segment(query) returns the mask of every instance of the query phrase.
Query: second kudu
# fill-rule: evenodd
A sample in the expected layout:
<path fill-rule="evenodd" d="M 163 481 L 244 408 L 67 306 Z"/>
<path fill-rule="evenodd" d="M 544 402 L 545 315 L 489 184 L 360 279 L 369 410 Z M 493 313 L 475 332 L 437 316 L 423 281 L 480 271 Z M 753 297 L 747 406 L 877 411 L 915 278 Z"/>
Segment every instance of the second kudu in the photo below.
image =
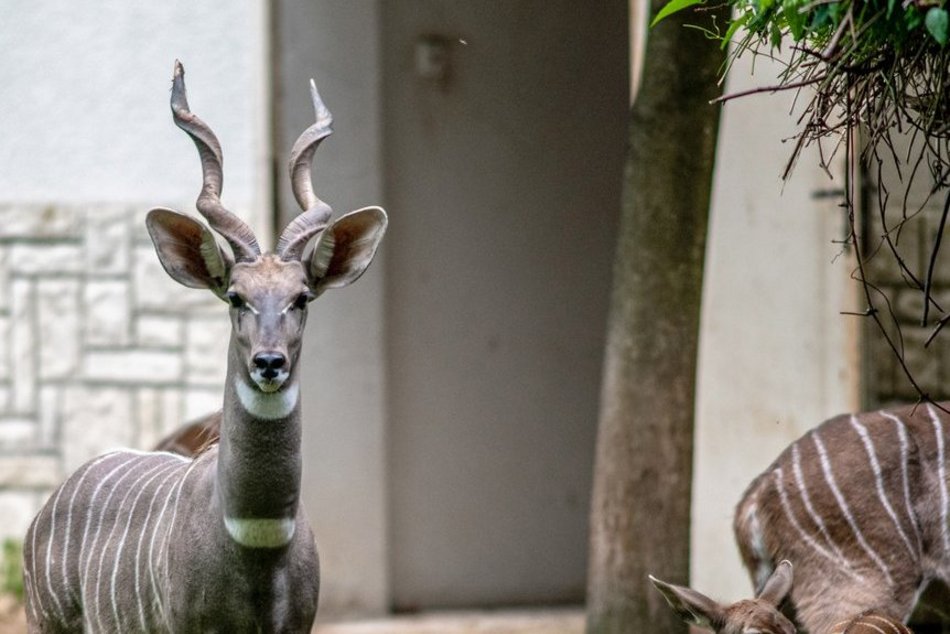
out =
<path fill-rule="evenodd" d="M 796 583 L 789 597 L 798 623 L 809 632 L 824 632 L 848 616 L 871 610 L 907 621 L 927 584 L 950 581 L 950 416 L 936 405 L 928 404 L 831 418 L 790 445 L 765 472 L 753 481 L 736 509 L 735 529 L 739 550 L 757 588 L 762 588 L 780 560 L 791 560 L 795 565 Z M 946 604 L 929 608 L 946 613 Z"/>
<path fill-rule="evenodd" d="M 690 588 L 673 585 L 651 577 L 650 579 L 676 613 L 687 623 L 709 629 L 718 634 L 796 634 L 796 626 L 778 609 L 793 588 L 793 568 L 790 562 L 782 561 L 765 581 L 762 588 L 755 599 L 742 600 L 729 605 L 723 605 Z M 809 630 L 815 634 L 913 634 L 902 622 L 880 613 L 864 612 L 835 623 L 827 629 Z"/>
<path fill-rule="evenodd" d="M 29 632 L 309 632 L 316 614 L 319 579 L 317 555 L 311 530 L 299 503 L 301 481 L 299 356 L 308 303 L 327 289 L 345 286 L 358 278 L 371 262 L 388 222 L 382 208 L 371 207 L 352 212 L 330 224 L 331 209 L 314 194 L 310 172 L 315 147 L 330 133 L 331 116 L 312 89 L 317 122 L 301 135 L 290 154 L 293 191 L 303 210 L 281 234 L 274 253 L 263 253 L 248 225 L 225 209 L 219 198 L 222 184 L 221 149 L 211 129 L 188 109 L 182 67 L 176 61 L 171 102 L 174 120 L 196 143 L 202 166 L 203 186 L 196 205 L 212 229 L 229 242 L 231 253 L 219 247 L 213 233 L 199 221 L 167 209 L 152 209 L 146 223 L 162 265 L 171 277 L 187 287 L 208 289 L 230 305 L 231 326 L 220 442 L 191 460 L 168 453 L 112 452 L 83 465 L 59 487 L 35 518 L 24 540 L 24 571 Z M 305 248 L 317 236 L 313 249 Z"/>

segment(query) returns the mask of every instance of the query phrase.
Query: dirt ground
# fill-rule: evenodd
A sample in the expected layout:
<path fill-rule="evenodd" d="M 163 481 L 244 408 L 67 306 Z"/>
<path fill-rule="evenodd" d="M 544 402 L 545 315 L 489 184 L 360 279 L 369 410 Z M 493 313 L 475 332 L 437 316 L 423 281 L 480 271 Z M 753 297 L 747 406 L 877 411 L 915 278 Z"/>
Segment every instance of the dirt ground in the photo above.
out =
<path fill-rule="evenodd" d="M 547 610 L 541 611 L 485 612 L 429 614 L 416 616 L 353 622 L 318 624 L 312 634 L 581 634 L 583 630 L 583 613 L 579 610 Z M 17 606 L 0 602 L 0 634 L 21 634 L 26 631 L 25 618 L 22 610 Z"/>

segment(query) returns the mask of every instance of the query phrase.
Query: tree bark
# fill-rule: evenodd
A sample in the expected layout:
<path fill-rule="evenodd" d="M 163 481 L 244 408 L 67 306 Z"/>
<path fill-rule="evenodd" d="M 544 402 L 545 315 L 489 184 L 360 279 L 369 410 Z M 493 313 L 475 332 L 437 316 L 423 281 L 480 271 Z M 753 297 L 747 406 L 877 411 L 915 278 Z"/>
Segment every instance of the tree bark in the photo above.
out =
<path fill-rule="evenodd" d="M 718 42 L 683 24 L 706 24 L 712 12 L 722 27 L 726 7 L 710 11 L 682 11 L 661 22 L 648 35 L 641 86 L 631 112 L 621 220 L 615 260 L 597 444 L 592 507 L 587 632 L 593 634 L 686 632 L 686 628 L 647 582 L 649 573 L 680 584 L 688 583 L 693 429 L 698 332 L 709 204 L 720 108 L 708 103 L 722 92 L 716 81 L 725 57 Z M 651 16 L 669 1 L 651 0 Z"/>

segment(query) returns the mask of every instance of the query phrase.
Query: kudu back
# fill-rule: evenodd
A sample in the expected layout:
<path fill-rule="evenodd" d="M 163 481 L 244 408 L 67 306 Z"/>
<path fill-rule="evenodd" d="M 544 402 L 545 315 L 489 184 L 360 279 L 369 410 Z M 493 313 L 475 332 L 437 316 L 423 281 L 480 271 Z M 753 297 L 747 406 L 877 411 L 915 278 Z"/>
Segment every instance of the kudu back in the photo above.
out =
<path fill-rule="evenodd" d="M 926 403 L 915 408 L 908 407 L 835 417 L 818 426 L 790 445 L 748 488 L 736 509 L 734 527 L 740 553 L 756 587 L 762 586 L 780 560 L 791 560 L 796 568 L 796 583 L 789 596 L 798 622 L 807 632 L 825 632 L 854 613 L 877 612 L 907 621 L 923 589 L 932 581 L 946 583 L 950 577 L 950 541 L 947 450 L 950 439 L 950 416 L 940 407 Z"/>
<path fill-rule="evenodd" d="M 188 109 L 182 66 L 176 61 L 171 102 L 174 122 L 194 140 L 202 164 L 203 184 L 196 206 L 209 225 L 169 209 L 152 209 L 146 225 L 165 271 L 183 286 L 209 290 L 229 305 L 231 328 L 219 442 L 193 459 L 163 452 L 116 451 L 94 459 L 78 469 L 54 493 L 32 522 L 24 544 L 24 575 L 29 632 L 309 632 L 316 614 L 319 583 L 318 558 L 311 530 L 299 503 L 301 414 L 298 363 L 308 304 L 326 289 L 343 287 L 357 279 L 371 262 L 388 222 L 382 209 L 372 207 L 351 212 L 330 223 L 331 209 L 314 194 L 310 172 L 315 147 L 330 133 L 331 116 L 312 87 L 317 122 L 301 135 L 290 154 L 293 191 L 303 210 L 283 232 L 273 253 L 262 253 L 252 230 L 221 203 L 222 163 L 219 142 L 209 127 Z M 212 230 L 225 239 L 231 250 L 220 247 Z"/>
<path fill-rule="evenodd" d="M 782 561 L 764 582 L 762 588 L 756 598 L 739 601 L 728 605 L 722 604 L 691 588 L 670 584 L 651 577 L 650 579 L 672 608 L 686 623 L 711 630 L 717 634 L 796 634 L 796 628 L 790 619 L 779 610 L 793 588 L 793 565 L 788 561 Z M 814 634 L 914 634 L 901 622 L 895 618 L 879 612 L 864 612 L 835 623 L 828 629 L 808 630 Z"/>

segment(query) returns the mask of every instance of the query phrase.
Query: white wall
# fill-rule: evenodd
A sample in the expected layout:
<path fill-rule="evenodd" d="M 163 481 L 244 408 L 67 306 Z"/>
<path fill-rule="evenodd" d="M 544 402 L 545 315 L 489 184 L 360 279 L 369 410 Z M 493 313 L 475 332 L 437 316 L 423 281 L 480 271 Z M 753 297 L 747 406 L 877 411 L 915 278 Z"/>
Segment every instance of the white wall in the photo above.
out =
<path fill-rule="evenodd" d="M 173 125 L 168 102 L 174 58 L 185 62 L 192 106 L 217 132 L 225 149 L 225 204 L 246 218 L 265 237 L 269 223 L 267 89 L 265 2 L 259 0 L 219 3 L 116 1 L 63 3 L 43 0 L 28 4 L 0 0 L 0 35 L 5 57 L 0 67 L 0 473 L 0 536 L 21 536 L 41 501 L 65 474 L 96 453 L 120 445 L 146 447 L 187 418 L 220 407 L 228 327 L 225 309 L 211 294 L 179 287 L 163 273 L 144 230 L 144 214 L 151 205 L 171 206 L 192 214 L 202 178 L 196 150 L 188 137 Z"/>
<path fill-rule="evenodd" d="M 829 416 L 858 407 L 857 318 L 838 314 L 853 309 L 857 285 L 849 280 L 853 259 L 833 242 L 845 236 L 845 220 L 837 198 L 815 201 L 812 192 L 842 187 L 840 159 L 832 169 L 834 183 L 818 168 L 815 152 L 804 154 L 789 182 L 780 179 L 793 144 L 781 142 L 794 133 L 794 118 L 789 115 L 793 93 L 748 97 L 729 102 L 724 110 L 718 150 L 704 292 L 701 334 L 694 485 L 692 583 L 698 589 L 727 600 L 751 595 L 751 584 L 743 568 L 731 533 L 733 510 L 745 488 L 791 441 Z M 759 58 L 752 77 L 748 58 L 742 60 L 731 69 L 726 92 L 775 83 L 776 67 Z"/>

